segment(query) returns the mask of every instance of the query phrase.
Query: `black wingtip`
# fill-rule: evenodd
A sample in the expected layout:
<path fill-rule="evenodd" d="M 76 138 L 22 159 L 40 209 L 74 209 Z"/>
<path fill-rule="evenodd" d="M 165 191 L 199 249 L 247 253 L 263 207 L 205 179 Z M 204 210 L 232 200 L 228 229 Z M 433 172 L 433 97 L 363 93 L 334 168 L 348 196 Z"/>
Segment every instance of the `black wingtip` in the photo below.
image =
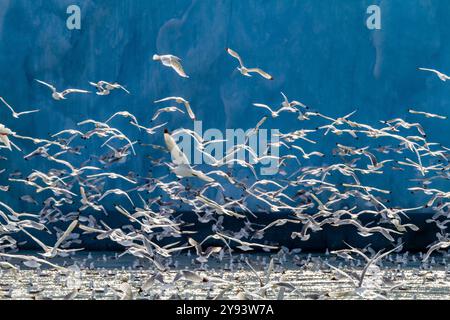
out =
<path fill-rule="evenodd" d="M 169 130 L 166 128 L 165 127 L 164 132 L 165 134 L 169 134 Z"/>

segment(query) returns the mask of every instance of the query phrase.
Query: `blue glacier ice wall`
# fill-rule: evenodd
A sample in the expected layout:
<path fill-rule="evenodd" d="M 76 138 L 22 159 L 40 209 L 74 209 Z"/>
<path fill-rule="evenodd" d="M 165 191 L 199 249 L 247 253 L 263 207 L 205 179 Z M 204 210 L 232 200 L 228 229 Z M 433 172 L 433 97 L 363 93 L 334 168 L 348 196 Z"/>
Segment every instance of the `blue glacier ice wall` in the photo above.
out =
<path fill-rule="evenodd" d="M 0 108 L 0 122 L 22 135 L 45 138 L 65 128 L 75 128 L 79 121 L 90 118 L 104 121 L 116 111 L 129 110 L 146 126 L 157 107 L 152 101 L 173 94 L 188 98 L 199 119 L 203 120 L 204 127 L 219 128 L 251 128 L 264 113 L 251 106 L 254 101 L 274 105 L 280 102 L 280 91 L 327 115 L 339 116 L 358 109 L 354 120 L 376 125 L 378 120 L 400 117 L 413 121 L 419 120 L 406 112 L 411 107 L 450 116 L 450 87 L 430 74 L 417 71 L 418 67 L 425 66 L 450 71 L 450 2 L 446 0 L 299 0 L 235 1 L 229 0 L 203 1 L 73 0 L 0 0 L 0 94 L 17 109 L 40 108 L 40 113 L 13 120 L 6 108 Z M 109 96 L 75 95 L 64 101 L 50 100 L 49 91 L 35 82 L 35 78 L 54 83 L 59 88 L 73 87 L 88 88 L 88 81 L 106 80 L 124 83 L 132 94 L 128 95 L 115 92 Z M 385 174 L 371 182 L 376 186 L 392 188 L 393 193 L 388 197 L 394 205 L 413 206 L 419 201 L 406 190 L 410 176 L 386 169 Z M 32 169 L 49 170 L 49 163 L 43 159 L 23 160 L 23 154 L 35 147 L 29 142 L 15 141 L 25 152 L 0 152 L 9 159 L 1 162 L 9 171 L 1 175 L 0 184 L 6 184 L 7 175 L 17 169 L 28 174 Z M 235 70 L 236 62 L 224 52 L 226 47 L 233 47 L 251 64 L 263 67 L 274 75 L 275 81 L 266 81 L 258 77 L 244 78 Z M 151 60 L 153 53 L 171 53 L 181 57 L 189 79 L 182 79 L 172 71 Z M 430 138 L 449 146 L 448 122 L 421 118 Z M 18 200 L 19 196 L 33 190 L 20 184 L 11 184 L 11 192 L 0 194 L 1 198 L 18 210 L 33 210 L 32 206 Z M 82 13 L 82 29 L 70 31 L 66 27 L 66 8 L 73 3 L 79 5 Z M 382 9 L 382 30 L 368 30 L 366 8 L 377 3 Z M 142 153 L 140 157 L 116 169 L 125 173 L 132 170 L 143 174 L 152 168 Z M 163 115 L 171 128 L 192 127 L 188 117 L 177 114 Z M 300 128 L 300 123 L 287 117 L 267 124 L 284 132 Z M 162 137 L 157 135 L 150 137 L 134 132 L 135 136 L 144 141 L 163 145 Z M 129 130 L 128 122 L 119 119 L 113 124 L 120 129 Z M 97 144 L 87 147 L 86 153 L 99 151 Z M 84 159 L 71 155 L 70 160 L 79 165 Z M 331 150 L 336 141 L 321 141 Z"/>

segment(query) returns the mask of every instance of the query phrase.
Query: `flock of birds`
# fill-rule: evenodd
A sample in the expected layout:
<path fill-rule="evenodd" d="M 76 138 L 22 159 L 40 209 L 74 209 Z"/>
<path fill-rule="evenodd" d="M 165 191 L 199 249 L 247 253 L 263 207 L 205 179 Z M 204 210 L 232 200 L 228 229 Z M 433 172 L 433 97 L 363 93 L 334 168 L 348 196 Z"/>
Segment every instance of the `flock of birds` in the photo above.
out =
<path fill-rule="evenodd" d="M 365 275 L 389 255 L 402 250 L 402 235 L 410 230 L 417 231 L 418 227 L 405 221 L 410 213 L 433 210 L 434 216 L 426 222 L 435 224 L 440 232 L 421 259 L 425 264 L 434 252 L 450 248 L 450 238 L 446 231 L 450 216 L 450 192 L 431 186 L 450 179 L 450 149 L 438 143 L 428 142 L 425 130 L 419 121 L 421 117 L 445 120 L 445 116 L 409 109 L 409 113 L 418 120 L 412 123 L 399 118 L 381 121 L 377 127 L 352 120 L 356 111 L 340 117 L 327 116 L 295 100 L 289 100 L 283 92 L 280 104 L 277 108 L 259 102 L 253 105 L 255 111 L 264 114 L 253 129 L 247 132 L 245 143 L 232 147 L 220 160 L 205 152 L 205 146 L 223 141 L 207 141 L 190 129 L 169 130 L 167 122 L 156 123 L 167 113 L 186 113 L 191 121 L 198 120 L 188 100 L 182 97 L 168 97 L 154 101 L 156 105 L 164 104 L 169 106 L 157 109 L 151 119 L 152 127 L 147 127 L 128 111 L 117 112 L 105 121 L 90 119 L 79 122 L 77 128 L 63 130 L 46 139 L 21 135 L 0 123 L 0 148 L 8 152 L 22 152 L 24 160 L 46 159 L 48 170 L 25 173 L 18 171 L 10 172 L 7 179 L 10 185 L 0 186 L 0 193 L 8 192 L 13 184 L 23 186 L 31 192 L 20 196 L 20 200 L 30 205 L 39 206 L 38 197 L 43 197 L 42 207 L 32 212 L 18 212 L 4 201 L 0 201 L 0 268 L 20 269 L 20 261 L 28 268 L 39 269 L 43 266 L 60 270 L 68 269 L 54 262 L 57 257 L 70 257 L 84 248 L 81 235 L 90 236 L 99 241 L 109 240 L 124 248 L 124 253 L 151 263 L 159 274 L 170 270 L 182 253 L 194 254 L 193 263 L 206 268 L 209 260 L 219 261 L 229 269 L 239 264 L 249 267 L 259 279 L 260 287 L 254 292 L 240 292 L 240 298 L 264 298 L 269 287 L 292 291 L 297 290 L 283 281 L 274 282 L 261 278 L 246 258 L 237 261 L 234 253 L 261 250 L 279 254 L 261 265 L 270 271 L 285 260 L 284 255 L 297 253 L 264 238 L 269 230 L 291 224 L 296 228 L 290 238 L 307 241 L 313 232 L 319 232 L 327 225 L 332 227 L 351 226 L 362 237 L 382 236 L 393 245 L 386 252 L 374 252 L 370 246 L 360 249 L 352 247 L 332 253 L 345 259 L 358 254 L 364 263 L 362 274 L 349 273 L 327 262 L 323 264 L 350 280 L 359 291 L 365 284 Z M 391 192 L 363 182 L 383 175 L 385 170 L 414 172 L 410 192 L 420 194 L 427 199 L 424 204 L 413 208 L 392 207 L 386 198 Z M 280 155 L 258 154 L 248 143 L 251 136 L 257 134 L 261 127 L 272 119 L 294 114 L 298 122 L 298 130 L 279 134 Z M 125 164 L 138 155 L 139 148 L 151 148 L 154 154 L 146 157 L 153 167 L 147 176 L 136 172 L 121 174 L 114 172 L 114 167 Z M 195 143 L 195 148 L 211 161 L 211 165 L 195 168 L 176 143 L 175 134 L 188 134 Z M 115 118 L 126 118 L 131 129 L 159 138 L 162 144 L 145 144 L 111 125 Z M 235 50 L 227 49 L 228 54 L 239 62 L 238 71 L 244 76 L 258 75 L 267 80 L 274 78 L 261 68 L 248 68 Z M 180 77 L 189 78 L 177 56 L 154 54 L 153 59 L 174 70 Z M 53 100 L 63 100 L 74 94 L 90 94 L 89 90 L 71 89 L 60 91 L 53 85 L 37 79 L 37 84 L 50 88 Z M 118 83 L 99 81 L 90 83 L 101 97 L 117 90 L 130 94 L 126 87 Z M 279 168 L 277 175 L 260 178 L 256 169 L 263 159 L 277 159 Z M 223 284 L 221 278 L 209 279 L 188 269 L 177 274 L 178 279 L 201 283 L 214 281 Z M 77 144 L 83 141 L 91 145 L 100 141 L 100 155 L 90 155 L 75 165 L 66 158 L 82 158 L 85 147 Z M 39 112 L 35 110 L 18 112 L 1 96 L 1 101 L 15 119 Z M 113 212 L 122 215 L 129 223 L 116 226 L 109 225 L 104 220 Z M 323 139 L 337 139 L 335 147 L 328 153 L 316 145 Z M 42 249 L 36 254 L 21 254 L 20 249 L 28 242 Z M 208 225 L 209 234 L 200 239 L 196 236 L 197 225 Z M 54 235 L 56 241 L 52 246 L 42 241 L 41 233 Z M 187 211 L 198 220 L 195 224 L 186 221 L 180 210 Z M 272 222 L 262 226 L 256 213 L 272 217 Z M 21 150 L 24 142 L 30 142 L 36 147 L 30 152 Z M 443 82 L 450 78 L 436 70 L 420 68 L 435 73 Z M 238 231 L 225 228 L 228 220 L 241 227 Z M 107 188 L 117 180 L 127 188 Z M 246 153 L 246 159 L 236 159 L 240 150 Z M 338 139 L 355 139 L 351 146 Z M 18 242 L 15 234 L 20 234 L 26 241 Z M 354 147 L 364 141 L 368 141 L 365 147 Z M 7 168 L 0 170 L 1 176 L 8 173 Z M 158 152 L 163 152 L 162 158 L 153 157 Z M 233 282 L 226 282 L 226 288 L 233 287 Z M 110 205 L 112 197 L 120 203 Z M 154 275 L 151 285 L 161 277 Z M 62 230 L 55 225 L 66 225 Z M 123 297 L 129 297 L 129 289 Z M 239 173 L 248 171 L 244 177 Z"/>

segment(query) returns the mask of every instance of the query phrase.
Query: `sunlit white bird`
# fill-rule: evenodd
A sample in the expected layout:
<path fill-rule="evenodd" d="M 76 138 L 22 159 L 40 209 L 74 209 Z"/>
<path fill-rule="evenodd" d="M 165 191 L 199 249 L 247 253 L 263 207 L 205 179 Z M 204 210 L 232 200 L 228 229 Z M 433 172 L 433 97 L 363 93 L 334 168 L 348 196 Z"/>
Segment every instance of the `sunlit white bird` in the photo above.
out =
<path fill-rule="evenodd" d="M 16 133 L 7 128 L 2 124 L 0 124 L 0 143 L 2 143 L 7 149 L 11 151 L 12 150 L 11 145 L 13 145 L 9 139 L 8 135 L 13 135 Z"/>
<path fill-rule="evenodd" d="M 54 246 L 50 247 L 46 245 L 38 239 L 24 229 L 20 229 L 25 233 L 37 243 L 45 252 L 39 254 L 42 256 L 48 258 L 53 258 L 60 254 L 65 255 L 71 252 L 83 250 L 84 249 L 59 249 L 60 245 L 66 240 L 77 226 L 78 224 L 78 220 L 74 220 L 68 227 L 64 233 L 60 236 Z"/>
<path fill-rule="evenodd" d="M 445 82 L 445 81 L 450 80 L 450 77 L 443 73 L 434 69 L 424 68 L 419 68 L 419 70 L 424 71 L 426 71 L 434 73 L 439 77 L 439 79 Z"/>
<path fill-rule="evenodd" d="M 299 111 L 299 110 L 293 107 L 289 106 L 287 107 L 283 106 L 276 111 L 272 110 L 268 105 L 259 103 L 253 103 L 253 106 L 266 109 L 270 111 L 272 118 L 277 118 L 280 114 L 280 113 L 284 111 L 292 113 L 298 113 Z"/>
<path fill-rule="evenodd" d="M 421 111 L 417 111 L 412 109 L 409 109 L 408 112 L 412 114 L 422 115 L 426 117 L 427 118 L 434 118 L 443 119 L 443 120 L 447 119 L 447 116 L 443 116 L 435 114 L 425 112 Z"/>
<path fill-rule="evenodd" d="M 90 175 L 86 176 L 89 178 L 92 178 L 107 177 L 111 179 L 121 179 L 131 183 L 136 184 L 137 182 L 125 176 L 112 172 L 104 172 L 102 173 Z"/>
<path fill-rule="evenodd" d="M 263 77 L 269 80 L 273 80 L 273 78 L 271 75 L 259 68 L 249 68 L 245 67 L 241 58 L 238 53 L 233 50 L 227 47 L 227 51 L 230 55 L 238 60 L 240 65 L 237 69 L 240 71 L 242 75 L 249 77 L 251 77 L 251 73 L 257 73 L 261 75 Z"/>
<path fill-rule="evenodd" d="M 318 151 L 314 151 L 309 153 L 306 153 L 302 147 L 294 145 L 292 145 L 293 148 L 298 150 L 302 153 L 302 157 L 306 159 L 310 159 L 311 155 L 312 156 L 324 157 L 325 155 L 322 153 Z"/>
<path fill-rule="evenodd" d="M 179 112 L 184 114 L 184 111 L 180 109 L 179 108 L 174 106 L 169 106 L 171 107 L 167 107 L 159 109 L 158 109 L 152 118 L 151 121 L 155 121 L 160 115 L 162 113 L 175 112 Z"/>
<path fill-rule="evenodd" d="M 184 104 L 184 105 L 189 116 L 191 120 L 195 120 L 196 118 L 196 117 L 190 106 L 190 102 L 185 99 L 181 97 L 168 97 L 161 99 L 154 102 L 154 103 L 158 103 L 168 101 L 172 101 L 172 100 L 179 104 Z"/>
<path fill-rule="evenodd" d="M 95 93 L 98 95 L 109 95 L 111 91 L 117 89 L 121 89 L 127 93 L 130 94 L 130 92 L 123 86 L 116 82 L 115 83 L 111 83 L 104 81 L 98 81 L 97 83 L 91 82 L 89 82 L 89 84 L 97 88 L 98 91 Z"/>
<path fill-rule="evenodd" d="M 58 92 L 54 86 L 43 81 L 36 79 L 35 79 L 37 82 L 46 86 L 52 90 L 52 98 L 55 100 L 63 100 L 67 98 L 65 96 L 72 93 L 83 93 L 87 94 L 88 93 L 92 93 L 89 91 L 78 89 L 67 89 L 61 92 Z"/>
<path fill-rule="evenodd" d="M 156 133 L 157 129 L 158 129 L 168 124 L 167 123 L 167 122 L 160 124 L 150 128 L 148 128 L 144 126 L 139 125 L 133 122 L 129 122 L 134 126 L 137 127 L 137 128 L 145 130 L 147 133 L 147 134 L 152 135 Z"/>
<path fill-rule="evenodd" d="M 283 96 L 284 101 L 282 102 L 282 106 L 286 108 L 298 106 L 300 106 L 306 109 L 310 109 L 307 106 L 300 102 L 295 100 L 291 101 L 289 101 L 286 95 L 282 92 L 281 91 L 281 95 Z"/>
<path fill-rule="evenodd" d="M 427 261 L 430 256 L 434 251 L 442 249 L 446 249 L 450 247 L 450 241 L 439 241 L 440 242 L 436 243 L 435 244 L 430 246 L 429 249 L 425 255 L 423 259 L 423 261 Z"/>
<path fill-rule="evenodd" d="M 154 54 L 153 56 L 153 60 L 156 61 L 161 61 L 161 63 L 165 66 L 170 67 L 176 71 L 178 75 L 185 78 L 189 78 L 189 77 L 185 72 L 181 64 L 181 60 L 180 58 L 173 55 L 162 55 Z"/>
<path fill-rule="evenodd" d="M 20 112 L 16 112 L 6 101 L 3 97 L 0 97 L 0 100 L 9 108 L 12 113 L 12 116 L 17 119 L 22 115 L 34 113 L 41 111 L 37 109 L 35 110 L 26 111 Z"/>
<path fill-rule="evenodd" d="M 117 189 L 111 189 L 105 192 L 98 200 L 99 201 L 103 200 L 106 197 L 112 194 L 116 195 L 117 196 L 124 196 L 129 200 L 133 207 L 135 206 L 134 203 L 128 194 L 128 193 L 120 189 L 116 188 Z"/>
<path fill-rule="evenodd" d="M 165 129 L 164 134 L 164 139 L 167 147 L 171 154 L 172 162 L 175 166 L 171 170 L 179 177 L 196 177 L 209 183 L 215 181 L 214 179 L 206 175 L 202 172 L 198 170 L 194 170 L 191 166 L 186 156 L 180 149 L 177 145 L 175 141 L 167 129 Z"/>
<path fill-rule="evenodd" d="M 130 118 L 132 123 L 134 122 L 135 124 L 139 125 L 139 124 L 136 117 L 134 115 L 127 111 L 120 111 L 118 112 L 117 112 L 105 121 L 106 124 L 116 117 L 117 116 L 121 116 L 126 118 Z"/>

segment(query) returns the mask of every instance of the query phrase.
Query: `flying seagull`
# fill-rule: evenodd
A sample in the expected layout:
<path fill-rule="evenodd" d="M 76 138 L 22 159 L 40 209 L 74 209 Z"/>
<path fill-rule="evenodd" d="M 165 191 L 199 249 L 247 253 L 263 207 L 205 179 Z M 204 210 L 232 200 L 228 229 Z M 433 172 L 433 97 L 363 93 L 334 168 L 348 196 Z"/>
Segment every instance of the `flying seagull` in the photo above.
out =
<path fill-rule="evenodd" d="M 164 139 L 167 147 L 171 154 L 173 164 L 176 166 L 171 169 L 178 177 L 196 177 L 209 183 L 215 180 L 206 175 L 202 171 L 194 170 L 189 163 L 188 159 L 184 153 L 180 149 L 177 145 L 175 141 L 167 129 L 164 129 Z"/>
<path fill-rule="evenodd" d="M 170 67 L 176 71 L 179 76 L 186 78 L 190 78 L 186 74 L 181 64 L 181 59 L 173 55 L 160 55 L 154 54 L 153 56 L 153 60 L 156 61 L 161 61 L 161 63 L 165 66 Z"/>
<path fill-rule="evenodd" d="M 101 80 L 96 83 L 94 82 L 89 82 L 89 84 L 97 88 L 98 91 L 95 93 L 98 95 L 109 95 L 111 91 L 117 89 L 121 89 L 127 93 L 130 94 L 130 92 L 123 86 L 116 82 L 115 83 L 111 83 Z"/>
<path fill-rule="evenodd" d="M 77 220 L 73 220 L 66 230 L 58 239 L 54 246 L 50 247 L 46 245 L 23 228 L 20 230 L 25 233 L 35 241 L 40 247 L 44 249 L 45 253 L 38 253 L 42 256 L 48 258 L 53 258 L 60 254 L 66 254 L 72 252 L 83 250 L 84 249 L 59 249 L 60 245 L 66 240 L 77 226 L 79 222 Z"/>
<path fill-rule="evenodd" d="M 158 109 L 154 115 L 151 120 L 152 122 L 156 120 L 160 115 L 161 113 L 172 112 L 179 112 L 184 114 L 184 111 L 180 109 L 179 108 L 174 106 L 169 106 L 171 107 L 167 107 L 159 109 Z"/>
<path fill-rule="evenodd" d="M 52 90 L 52 98 L 55 100 L 64 100 L 66 99 L 65 96 L 72 93 L 90 93 L 92 92 L 84 90 L 76 89 L 67 89 L 61 92 L 58 92 L 55 87 L 43 81 L 36 79 L 35 79 L 37 82 L 46 86 Z"/>
<path fill-rule="evenodd" d="M 17 119 L 22 115 L 34 113 L 41 111 L 39 110 L 33 110 L 20 112 L 16 112 L 6 101 L 3 97 L 0 97 L 0 100 L 9 108 L 12 113 L 12 116 Z"/>
<path fill-rule="evenodd" d="M 250 73 L 257 73 L 261 75 L 263 77 L 269 80 L 273 80 L 272 76 L 261 69 L 259 68 L 249 68 L 245 67 L 241 58 L 238 53 L 233 50 L 229 48 L 227 48 L 227 52 L 233 57 L 235 58 L 239 61 L 240 67 L 236 68 L 241 72 L 242 75 L 249 77 L 251 77 Z"/>
<path fill-rule="evenodd" d="M 421 111 L 417 111 L 412 109 L 409 109 L 408 112 L 412 114 L 422 115 L 426 117 L 427 118 L 433 118 L 444 119 L 442 120 L 448 119 L 446 118 L 448 117 L 435 114 L 425 112 Z"/>
<path fill-rule="evenodd" d="M 158 103 L 172 100 L 179 104 L 184 104 L 184 105 L 191 120 L 195 120 L 196 118 L 196 117 L 190 106 L 190 102 L 185 99 L 181 97 L 168 97 L 156 101 L 153 103 Z"/>
<path fill-rule="evenodd" d="M 15 135 L 15 132 L 11 131 L 10 129 L 5 127 L 3 124 L 0 124 L 0 143 L 2 143 L 7 149 L 11 151 L 12 150 L 11 146 L 12 144 L 8 136 L 11 135 Z"/>
<path fill-rule="evenodd" d="M 423 68 L 419 68 L 419 70 L 431 72 L 436 74 L 440 79 L 441 80 L 445 82 L 445 81 L 450 80 L 450 77 L 445 74 L 442 73 L 434 69 Z"/>

